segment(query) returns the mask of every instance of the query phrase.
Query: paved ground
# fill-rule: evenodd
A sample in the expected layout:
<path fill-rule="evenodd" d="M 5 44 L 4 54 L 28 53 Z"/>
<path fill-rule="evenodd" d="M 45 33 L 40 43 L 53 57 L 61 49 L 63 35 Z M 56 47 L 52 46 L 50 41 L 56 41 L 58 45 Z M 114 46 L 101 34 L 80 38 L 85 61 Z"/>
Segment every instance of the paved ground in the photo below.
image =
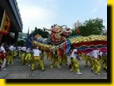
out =
<path fill-rule="evenodd" d="M 14 60 L 14 64 L 12 64 L 8 65 L 6 70 L 4 70 L 0 71 L 0 79 L 107 79 L 107 72 L 103 70 L 101 71 L 101 75 L 96 75 L 90 71 L 90 67 L 84 67 L 84 63 L 82 60 L 80 63 L 80 68 L 82 75 L 77 75 L 76 72 L 70 72 L 69 68 L 67 67 L 69 66 L 64 65 L 60 66 L 63 68 L 60 69 L 56 68 L 50 69 L 50 66 L 51 62 L 46 59 L 44 60 L 45 64 L 45 71 L 42 72 L 38 66 L 37 69 L 35 71 L 31 71 L 30 67 L 25 65 L 21 65 L 20 61 L 21 60 L 17 58 L 15 59 Z"/>

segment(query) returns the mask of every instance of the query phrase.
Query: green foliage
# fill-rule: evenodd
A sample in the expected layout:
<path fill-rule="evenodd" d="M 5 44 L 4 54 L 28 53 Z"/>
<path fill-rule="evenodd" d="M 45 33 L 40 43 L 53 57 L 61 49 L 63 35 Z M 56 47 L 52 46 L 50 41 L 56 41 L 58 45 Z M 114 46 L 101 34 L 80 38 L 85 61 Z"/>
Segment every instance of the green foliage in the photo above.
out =
<path fill-rule="evenodd" d="M 25 41 L 23 40 L 19 40 L 18 42 L 18 46 L 24 46 L 25 45 Z"/>
<path fill-rule="evenodd" d="M 72 34 L 69 36 L 75 36 L 76 34 L 76 33 L 75 29 L 70 29 L 72 30 Z"/>
<path fill-rule="evenodd" d="M 48 32 L 43 30 L 43 29 L 35 27 L 35 30 L 30 34 L 34 36 L 38 34 L 42 36 L 44 38 L 48 38 L 49 34 Z"/>
<path fill-rule="evenodd" d="M 104 27 L 103 24 L 103 19 L 98 18 L 94 19 L 87 20 L 79 27 L 80 31 L 80 35 L 86 36 L 91 35 L 100 35 L 101 34 Z"/>

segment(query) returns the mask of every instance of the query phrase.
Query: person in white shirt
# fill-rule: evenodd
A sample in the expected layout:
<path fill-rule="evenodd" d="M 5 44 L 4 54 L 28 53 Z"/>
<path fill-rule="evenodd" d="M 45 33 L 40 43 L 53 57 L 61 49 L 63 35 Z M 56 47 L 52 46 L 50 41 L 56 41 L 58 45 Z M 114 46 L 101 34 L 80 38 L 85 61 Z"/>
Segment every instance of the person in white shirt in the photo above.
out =
<path fill-rule="evenodd" d="M 103 52 L 100 51 L 99 54 L 101 57 L 102 59 Z"/>
<path fill-rule="evenodd" d="M 9 45 L 9 50 L 12 51 L 14 51 L 14 46 L 12 44 L 10 47 Z"/>
<path fill-rule="evenodd" d="M 26 47 L 24 46 L 20 49 L 24 52 L 26 52 Z"/>
<path fill-rule="evenodd" d="M 93 58 L 97 59 L 99 54 L 99 50 L 95 49 L 97 50 L 93 50 L 92 53 Z"/>
<path fill-rule="evenodd" d="M 93 63 L 93 67 L 91 69 L 95 74 L 100 75 L 101 67 L 100 61 L 99 58 L 99 51 L 100 50 L 96 49 L 92 51 Z"/>
<path fill-rule="evenodd" d="M 73 48 L 72 52 L 70 58 L 71 56 L 71 65 L 72 63 L 70 71 L 73 71 L 75 69 L 77 73 L 78 74 L 82 74 L 80 71 L 79 64 L 79 60 L 78 62 L 79 58 L 77 54 L 78 50 L 77 52 L 77 49 Z"/>
<path fill-rule="evenodd" d="M 75 59 L 76 59 L 77 54 L 75 53 L 77 53 L 77 49 L 73 49 L 72 54 L 71 52 L 71 57 Z"/>
<path fill-rule="evenodd" d="M 33 56 L 40 56 L 41 52 L 38 48 L 34 49 L 33 50 Z"/>
<path fill-rule="evenodd" d="M 38 63 L 40 66 L 42 71 L 44 71 L 44 64 L 42 60 L 41 59 L 40 53 L 41 55 L 42 52 L 38 49 L 37 45 L 33 50 L 33 59 L 32 66 L 32 70 L 35 70 L 36 66 L 35 64 Z"/>

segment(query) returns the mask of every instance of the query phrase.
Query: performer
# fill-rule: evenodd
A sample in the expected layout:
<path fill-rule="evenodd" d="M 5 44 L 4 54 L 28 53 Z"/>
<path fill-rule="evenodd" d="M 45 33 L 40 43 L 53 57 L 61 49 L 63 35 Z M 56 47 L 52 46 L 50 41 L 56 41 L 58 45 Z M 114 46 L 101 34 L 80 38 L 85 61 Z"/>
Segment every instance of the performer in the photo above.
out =
<path fill-rule="evenodd" d="M 49 54 L 48 56 L 48 50 L 45 50 L 44 52 L 44 56 L 46 56 L 47 60 L 51 60 L 49 56 L 48 58 Z"/>
<path fill-rule="evenodd" d="M 27 48 L 26 52 L 25 61 L 26 65 L 30 66 L 32 61 L 32 53 L 30 48 Z"/>
<path fill-rule="evenodd" d="M 57 47 L 55 45 L 52 50 L 53 51 L 53 55 L 52 62 L 50 68 L 53 68 L 56 63 L 57 63 L 57 68 L 61 68 L 59 62 L 57 51 Z"/>
<path fill-rule="evenodd" d="M 107 52 L 105 52 L 105 54 L 104 52 L 102 56 L 103 60 L 103 66 L 104 70 L 108 71 L 107 70 Z"/>
<path fill-rule="evenodd" d="M 0 56 L 2 60 L 1 68 L 2 70 L 6 70 L 5 66 L 6 68 L 6 51 L 4 47 L 4 46 L 3 42 L 0 47 Z"/>
<path fill-rule="evenodd" d="M 21 49 L 21 54 L 22 52 L 21 57 L 21 61 L 24 66 L 25 63 L 25 59 L 26 51 L 26 47 L 24 45 Z"/>
<path fill-rule="evenodd" d="M 58 56 L 59 64 L 62 65 L 63 59 L 63 51 L 61 47 L 60 49 L 60 44 L 57 48 L 57 52 Z"/>
<path fill-rule="evenodd" d="M 101 67 L 105 68 L 103 67 L 104 61 L 103 56 L 103 52 L 99 51 L 99 55 L 98 55 L 100 59 L 100 60 Z"/>
<path fill-rule="evenodd" d="M 15 44 L 14 46 L 13 57 L 14 59 L 17 55 L 17 50 Z"/>
<path fill-rule="evenodd" d="M 68 65 L 67 56 L 67 54 L 63 54 L 63 62 L 61 63 Z"/>
<path fill-rule="evenodd" d="M 86 60 L 85 67 L 89 66 L 88 65 L 88 61 L 89 62 L 92 68 L 93 63 L 92 62 L 92 53 L 90 52 L 86 54 Z"/>
<path fill-rule="evenodd" d="M 42 53 L 40 54 L 42 62 L 44 60 L 45 52 L 45 51 L 40 49 Z"/>
<path fill-rule="evenodd" d="M 18 47 L 18 57 L 21 58 L 21 48 L 23 47 L 19 46 Z"/>
<path fill-rule="evenodd" d="M 85 65 L 86 63 L 86 54 L 82 52 L 81 51 L 80 55 L 83 61 L 85 61 Z"/>
<path fill-rule="evenodd" d="M 79 58 L 77 54 L 77 49 L 73 48 L 73 50 L 71 54 L 71 65 L 72 63 L 70 71 L 73 71 L 75 69 L 78 75 L 79 74 L 83 74 L 80 72 L 79 63 Z"/>
<path fill-rule="evenodd" d="M 100 61 L 101 65 L 106 72 L 107 70 L 107 48 L 102 48 L 100 51 L 99 55 L 101 59 Z"/>
<path fill-rule="evenodd" d="M 3 61 L 2 60 L 2 51 L 0 49 L 0 71 L 1 69 L 1 65 Z"/>
<path fill-rule="evenodd" d="M 99 55 L 99 50 L 95 49 L 92 51 L 93 63 L 91 70 L 95 73 L 95 74 L 100 75 L 101 68 L 100 59 L 98 55 Z"/>
<path fill-rule="evenodd" d="M 14 53 L 13 55 L 14 50 L 14 46 L 12 45 L 10 45 L 9 48 L 10 52 L 9 50 L 10 55 L 8 56 L 8 60 L 7 64 L 14 64 L 13 59 L 13 57 Z"/>
<path fill-rule="evenodd" d="M 37 48 L 39 47 L 35 47 L 33 50 L 33 57 L 32 66 L 32 70 L 35 70 L 36 66 L 35 64 L 38 63 L 39 64 L 42 71 L 44 71 L 44 65 L 42 60 L 41 59 L 41 55 L 40 57 L 41 51 Z"/>
<path fill-rule="evenodd" d="M 52 61 L 53 55 L 53 53 L 51 49 L 47 50 L 47 56 L 50 61 Z"/>

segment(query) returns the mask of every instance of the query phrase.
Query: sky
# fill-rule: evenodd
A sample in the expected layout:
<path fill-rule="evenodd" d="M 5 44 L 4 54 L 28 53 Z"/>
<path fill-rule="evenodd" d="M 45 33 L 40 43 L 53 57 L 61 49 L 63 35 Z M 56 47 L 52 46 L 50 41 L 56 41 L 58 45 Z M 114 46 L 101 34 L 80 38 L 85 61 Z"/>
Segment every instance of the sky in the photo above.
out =
<path fill-rule="evenodd" d="M 103 24 L 107 29 L 107 0 L 17 0 L 19 9 L 20 11 L 21 16 L 23 23 L 23 32 L 26 33 L 28 32 L 28 27 L 30 32 L 31 31 L 35 29 L 35 27 L 41 28 L 46 27 L 44 28 L 49 28 L 54 24 L 62 25 L 66 25 L 70 28 L 73 28 L 73 24 L 77 22 L 77 20 L 78 20 L 83 23 L 86 20 L 97 18 L 97 17 L 103 19 Z"/>

